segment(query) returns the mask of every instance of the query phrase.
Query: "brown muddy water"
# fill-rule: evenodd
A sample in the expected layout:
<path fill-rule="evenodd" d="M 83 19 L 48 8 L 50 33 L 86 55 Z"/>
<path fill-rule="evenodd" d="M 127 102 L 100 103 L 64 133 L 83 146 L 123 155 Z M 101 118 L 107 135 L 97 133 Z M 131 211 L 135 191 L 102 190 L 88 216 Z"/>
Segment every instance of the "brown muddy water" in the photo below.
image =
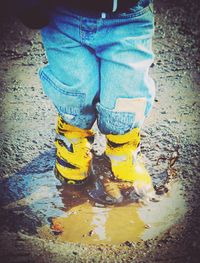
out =
<path fill-rule="evenodd" d="M 6 218 L 6 226 L 16 231 L 24 231 L 48 240 L 57 240 L 63 242 L 73 242 L 87 244 L 120 244 L 127 241 L 134 242 L 151 239 L 159 236 L 182 218 L 186 211 L 186 202 L 184 198 L 184 190 L 179 180 L 172 180 L 168 186 L 170 189 L 167 193 L 157 196 L 156 200 L 144 204 L 135 200 L 126 204 L 114 205 L 107 205 L 99 203 L 89 197 L 87 187 L 82 187 L 78 190 L 72 186 L 63 185 L 55 177 L 52 170 L 41 173 L 36 165 L 34 170 L 34 166 L 37 162 L 33 161 L 27 168 L 7 179 L 5 178 L 1 181 L 0 186 L 6 193 L 1 200 L 4 214 Z M 104 162 L 100 157 L 96 157 L 100 164 L 96 172 L 100 172 Z M 54 158 L 52 153 L 50 157 L 53 167 L 53 162 Z M 31 173 L 28 172 L 31 168 Z M 163 181 L 163 176 L 160 181 Z"/>
<path fill-rule="evenodd" d="M 55 227 L 56 225 L 60 231 L 56 237 L 59 241 L 68 242 L 73 242 L 93 244 L 119 244 L 127 241 L 134 242 L 151 239 L 156 237 L 163 233 L 179 220 L 183 216 L 186 211 L 186 204 L 183 195 L 182 188 L 179 181 L 172 183 L 171 191 L 160 199 L 160 201 L 155 203 L 151 202 L 145 206 L 143 205 L 134 203 L 116 207 L 112 206 L 102 207 L 97 204 L 94 206 L 88 201 L 74 207 L 66 211 L 59 217 L 54 218 L 53 222 Z M 49 224 L 38 229 L 39 236 L 52 239 L 52 233 Z"/>

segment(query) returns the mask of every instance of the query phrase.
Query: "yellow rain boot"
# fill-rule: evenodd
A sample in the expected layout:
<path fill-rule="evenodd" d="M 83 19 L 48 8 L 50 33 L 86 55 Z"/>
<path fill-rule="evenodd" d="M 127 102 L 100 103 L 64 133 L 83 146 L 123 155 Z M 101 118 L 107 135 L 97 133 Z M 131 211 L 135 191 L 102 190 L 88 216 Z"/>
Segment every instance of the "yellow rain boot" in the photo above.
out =
<path fill-rule="evenodd" d="M 59 116 L 58 119 L 56 131 L 56 138 L 55 142 L 56 150 L 56 155 L 55 174 L 61 181 L 65 181 L 69 184 L 83 184 L 88 177 L 92 155 L 90 151 L 91 149 L 91 145 L 88 141 L 95 136 L 92 130 L 85 130 L 71 125 L 67 123 Z"/>
<path fill-rule="evenodd" d="M 114 135 L 110 134 L 105 137 L 107 137 L 107 141 L 106 154 L 109 158 L 111 162 L 111 168 L 115 179 L 116 179 L 119 190 L 123 190 L 132 186 L 135 190 L 138 195 L 143 198 L 153 193 L 154 192 L 151 178 L 148 172 L 145 167 L 140 154 L 139 155 L 140 145 L 140 132 L 138 128 L 136 128 L 131 131 L 123 135 Z M 114 197 L 110 191 L 110 196 Z"/>

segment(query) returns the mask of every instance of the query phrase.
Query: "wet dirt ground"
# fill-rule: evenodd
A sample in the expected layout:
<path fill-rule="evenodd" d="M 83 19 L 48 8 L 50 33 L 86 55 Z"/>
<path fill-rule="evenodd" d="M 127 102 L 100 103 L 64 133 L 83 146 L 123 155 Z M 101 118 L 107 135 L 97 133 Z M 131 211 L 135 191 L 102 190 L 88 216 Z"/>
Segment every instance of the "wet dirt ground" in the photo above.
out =
<path fill-rule="evenodd" d="M 53 107 L 42 91 L 37 72 L 40 67 L 47 63 L 38 31 L 29 30 L 13 18 L 1 17 L 0 42 L 1 57 L 0 62 L 0 142 L 1 148 L 0 171 L 0 190 L 1 196 L 0 207 L 0 263 L 15 262 L 21 263 L 32 262 L 44 263 L 80 262 L 200 262 L 200 216 L 199 137 L 200 59 L 199 47 L 200 43 L 200 14 L 198 1 L 162 1 L 156 0 L 155 5 L 155 23 L 156 27 L 153 45 L 156 57 L 150 73 L 156 81 L 157 93 L 153 109 L 142 130 L 142 149 L 148 168 L 152 175 L 154 184 L 164 183 L 165 179 L 170 176 L 167 186 L 168 192 L 160 196 L 160 202 L 152 202 L 146 206 L 136 203 L 116 207 L 110 206 L 105 207 L 89 200 L 85 191 L 76 192 L 72 194 L 53 176 L 54 154 L 54 144 L 56 113 Z M 96 162 L 104 166 L 103 155 L 96 156 Z M 103 138 L 97 136 L 96 142 L 101 144 L 99 150 L 104 147 Z M 51 229 L 52 220 L 57 227 L 57 233 Z"/>

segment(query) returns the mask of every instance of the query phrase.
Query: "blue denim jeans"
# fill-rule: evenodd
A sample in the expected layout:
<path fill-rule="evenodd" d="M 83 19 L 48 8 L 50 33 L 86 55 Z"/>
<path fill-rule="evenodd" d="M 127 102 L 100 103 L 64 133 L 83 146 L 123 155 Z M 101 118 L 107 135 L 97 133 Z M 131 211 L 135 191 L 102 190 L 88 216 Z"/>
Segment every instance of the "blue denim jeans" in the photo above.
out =
<path fill-rule="evenodd" d="M 111 16 L 104 14 L 100 17 L 91 17 L 84 14 L 78 14 L 60 7 L 56 9 L 49 25 L 42 29 L 42 37 L 49 64 L 40 70 L 40 76 L 45 93 L 50 98 L 60 114 L 66 122 L 84 129 L 90 129 L 96 119 L 101 132 L 105 134 L 123 134 L 136 127 L 141 127 L 145 118 L 151 110 L 154 99 L 155 91 L 154 83 L 149 74 L 149 68 L 153 61 L 152 43 L 152 39 L 154 28 L 154 21 L 151 3 L 146 6 L 142 4 L 144 1 L 140 0 L 138 4 L 125 13 L 118 13 Z"/>

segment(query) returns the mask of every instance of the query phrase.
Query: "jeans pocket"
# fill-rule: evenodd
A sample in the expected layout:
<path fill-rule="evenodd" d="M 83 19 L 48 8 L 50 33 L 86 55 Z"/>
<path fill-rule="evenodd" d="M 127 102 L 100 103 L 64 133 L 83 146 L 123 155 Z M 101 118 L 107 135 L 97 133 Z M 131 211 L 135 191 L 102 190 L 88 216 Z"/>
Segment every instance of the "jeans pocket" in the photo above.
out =
<path fill-rule="evenodd" d="M 61 115 L 68 115 L 68 118 L 72 119 L 72 118 L 77 116 L 78 114 L 79 116 L 84 105 L 85 98 L 85 94 L 83 93 L 78 92 L 74 92 L 66 85 L 62 83 L 51 74 L 50 70 L 48 70 L 48 67 L 44 67 L 46 68 L 41 69 L 39 73 L 40 77 L 43 87 L 45 93 L 53 103 Z"/>

